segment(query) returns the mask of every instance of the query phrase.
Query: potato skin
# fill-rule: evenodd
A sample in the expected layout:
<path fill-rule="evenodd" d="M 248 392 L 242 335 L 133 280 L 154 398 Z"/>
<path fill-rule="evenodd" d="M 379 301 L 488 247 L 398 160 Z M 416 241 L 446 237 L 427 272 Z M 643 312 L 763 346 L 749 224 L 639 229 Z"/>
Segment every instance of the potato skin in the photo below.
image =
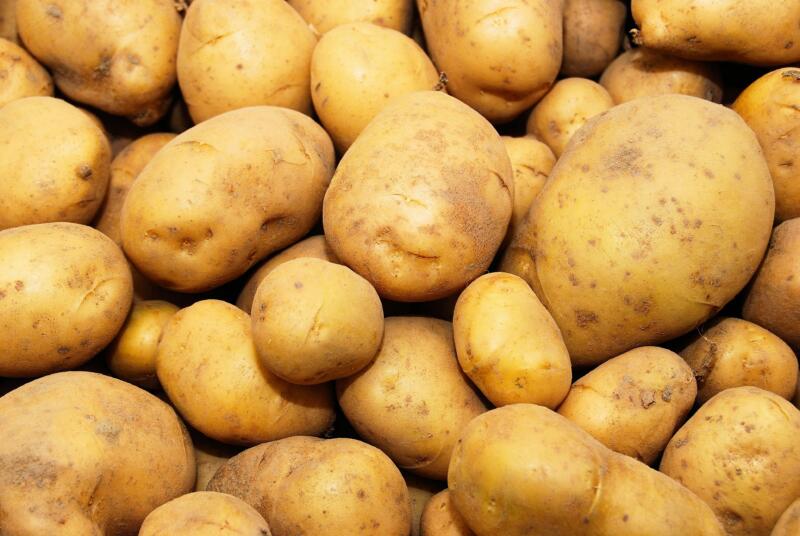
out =
<path fill-rule="evenodd" d="M 162 505 L 149 514 L 142 525 L 138 536 L 267 536 L 271 534 L 269 527 L 263 517 L 247 503 L 233 496 L 221 493 L 204 491 L 186 494 Z"/>
<path fill-rule="evenodd" d="M 776 394 L 754 387 L 730 388 L 713 397 L 700 408 L 673 437 L 666 449 L 659 470 L 680 482 L 708 503 L 722 522 L 728 534 L 732 536 L 759 534 L 768 534 L 786 508 L 800 495 L 800 446 L 797 439 L 800 428 L 800 412 L 790 403 Z"/>
<path fill-rule="evenodd" d="M 195 463 L 191 441 L 183 425 L 169 406 L 145 391 L 119 380 L 91 372 L 62 372 L 35 380 L 0 398 L 0 432 L 4 439 L 0 444 L 0 529 L 3 534 L 18 536 L 49 534 L 135 536 L 145 517 L 156 507 L 191 490 L 194 483 Z"/>
<path fill-rule="evenodd" d="M 209 482 L 214 476 L 219 468 L 223 466 L 228 460 L 240 452 L 240 448 L 224 444 L 210 439 L 196 432 L 192 437 L 196 462 L 196 477 L 194 491 L 205 491 Z"/>
<path fill-rule="evenodd" d="M 320 34 L 324 34 L 337 26 L 354 22 L 368 22 L 406 33 L 410 31 L 413 14 L 413 0 L 329 0 L 322 2 L 315 0 L 288 0 L 289 4 Z"/>
<path fill-rule="evenodd" d="M 514 181 L 514 203 L 511 220 L 506 237 L 508 241 L 526 216 L 536 197 L 543 187 L 549 174 L 556 162 L 556 158 L 551 149 L 544 143 L 528 135 L 523 137 L 513 137 L 503 136 L 502 139 L 505 145 L 512 165 Z"/>
<path fill-rule="evenodd" d="M 325 197 L 323 215 L 326 239 L 339 259 L 370 281 L 382 297 L 398 301 L 429 301 L 445 297 L 459 290 L 487 269 L 503 239 L 511 216 L 513 203 L 513 177 L 508 155 L 499 136 L 486 120 L 458 100 L 439 92 L 417 92 L 397 99 L 378 114 L 340 161 Z"/>
<path fill-rule="evenodd" d="M 451 499 L 449 490 L 445 489 L 434 496 L 426 504 L 422 519 L 422 536 L 474 536 L 474 534 L 469 528 L 461 515 L 454 506 Z"/>
<path fill-rule="evenodd" d="M 601 73 L 616 56 L 621 44 L 627 11 L 626 4 L 619 0 L 565 0 L 564 5 L 563 32 L 563 59 L 560 71 L 566 76 L 593 77 Z"/>
<path fill-rule="evenodd" d="M 585 375 L 574 383 L 558 412 L 584 430 L 613 451 L 632 457 L 646 464 L 652 464 L 663 450 L 676 430 L 684 421 L 695 401 L 697 385 L 691 369 L 678 355 L 666 349 L 655 347 L 639 347 L 607 361 Z"/>
<path fill-rule="evenodd" d="M 19 43 L 19 38 L 16 26 L 16 0 L 6 0 L 0 4 L 0 38 L 8 40 L 14 43 Z"/>
<path fill-rule="evenodd" d="M 441 482 L 422 478 L 411 474 L 403 474 L 407 486 L 411 503 L 412 521 L 410 536 L 421 536 L 421 519 L 425 508 L 427 504 L 434 495 L 441 490 L 443 486 Z"/>
<path fill-rule="evenodd" d="M 54 90 L 52 79 L 47 71 L 32 58 L 29 53 L 13 42 L 0 37 L 0 69 L 4 74 L 0 84 L 0 107 L 16 99 L 32 96 L 53 96 Z"/>
<path fill-rule="evenodd" d="M 781 516 L 769 536 L 795 536 L 800 533 L 800 499 L 793 502 L 784 512 Z"/>
<path fill-rule="evenodd" d="M 331 141 L 322 128 L 306 116 L 292 110 L 263 106 L 232 111 L 198 125 L 178 136 L 161 149 L 137 178 L 124 203 L 120 220 L 125 252 L 143 274 L 161 286 L 184 292 L 199 292 L 211 289 L 237 277 L 265 256 L 294 242 L 307 233 L 319 218 L 324 194 L 333 172 L 334 155 Z M 237 214 L 232 222 L 229 214 Z"/>

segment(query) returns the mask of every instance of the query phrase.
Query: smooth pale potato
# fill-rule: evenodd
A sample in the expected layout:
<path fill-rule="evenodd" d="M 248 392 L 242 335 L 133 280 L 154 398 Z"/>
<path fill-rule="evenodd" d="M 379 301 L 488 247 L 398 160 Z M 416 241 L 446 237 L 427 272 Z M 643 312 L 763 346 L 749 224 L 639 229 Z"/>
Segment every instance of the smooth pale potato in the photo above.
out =
<path fill-rule="evenodd" d="M 774 182 L 776 201 L 776 220 L 783 221 L 800 216 L 800 162 L 796 159 L 800 146 L 800 117 L 795 107 L 800 100 L 800 69 L 792 68 L 784 68 L 766 74 L 754 82 L 744 90 L 731 107 L 742 117 L 756 134 L 763 150 Z"/>
<path fill-rule="evenodd" d="M 205 491 L 209 482 L 220 468 L 231 458 L 239 453 L 242 449 L 212 440 L 198 433 L 193 433 L 192 438 L 196 462 L 196 477 L 194 491 Z"/>
<path fill-rule="evenodd" d="M 407 486 L 411 503 L 412 523 L 410 536 L 421 536 L 421 521 L 424 509 L 429 501 L 442 487 L 441 482 L 426 479 L 410 474 L 403 474 Z"/>
<path fill-rule="evenodd" d="M 678 534 L 696 536 L 722 536 L 724 532 L 709 506 L 684 487 L 666 476 L 629 457 L 611 451 L 567 419 L 544 407 L 528 404 L 516 404 L 493 410 L 473 419 L 461 436 L 449 469 L 448 482 L 452 502 L 477 536 L 524 536 L 535 534 L 554 536 L 586 536 L 599 535 L 632 536 L 673 536 Z"/>
<path fill-rule="evenodd" d="M 422 519 L 422 536 L 474 536 L 474 534 L 469 528 L 461 515 L 454 506 L 451 499 L 449 490 L 446 489 L 435 495 L 426 504 Z"/>
<path fill-rule="evenodd" d="M 11 41 L 0 37 L 0 73 L 4 73 L 0 80 L 0 107 L 14 100 L 32 96 L 52 96 L 54 92 L 53 82 L 48 72 L 32 58 L 28 52 Z M 2 17 L 2 7 L 0 7 L 0 17 Z M 0 20 L 0 28 L 2 25 L 2 20 Z"/>
<path fill-rule="evenodd" d="M 800 498 L 791 504 L 784 512 L 781 516 L 769 536 L 797 536 L 800 532 Z"/>
<path fill-rule="evenodd" d="M 453 320 L 454 339 L 459 363 L 466 374 L 491 402 L 496 406 L 518 403 L 534 403 L 554 409 L 560 404 L 570 389 L 572 374 L 570 358 L 558 327 L 548 312 L 525 281 L 518 276 L 500 272 L 485 274 L 472 282 L 461 294 L 456 305 Z"/>
<path fill-rule="evenodd" d="M 429 53 L 437 67 L 447 75 L 447 88 L 450 93 L 479 112 L 492 122 L 507 122 L 514 118 L 541 98 L 555 81 L 562 61 L 562 0 L 493 0 L 482 2 L 458 2 L 443 0 L 417 0 Z"/>
<path fill-rule="evenodd" d="M 49 97 L 28 97 L 15 100 L 0 108 L 0 162 L 4 171 L 0 176 L 0 230 L 23 225 L 60 221 L 79 223 L 89 223 L 99 208 L 108 187 L 111 150 L 105 134 L 84 112 L 62 100 Z"/>
<path fill-rule="evenodd" d="M 542 100 L 536 104 L 527 122 L 527 132 L 544 141 L 553 151 L 556 157 L 560 157 L 574 133 L 593 117 L 612 108 L 614 104 L 612 97 L 604 87 L 594 81 L 582 78 L 567 78 L 557 82 Z"/>
<path fill-rule="evenodd" d="M 558 412 L 584 430 L 613 451 L 630 456 L 649 465 L 657 459 L 678 427 L 682 424 L 694 404 L 697 393 L 697 385 L 691 369 L 681 357 L 666 349 L 655 347 L 639 347 L 609 360 L 591 371 L 574 383 Z"/>
<path fill-rule="evenodd" d="M 266 521 L 256 510 L 242 500 L 230 495 L 214 492 L 203 492 L 188 493 L 170 501 L 153 510 L 145 519 L 137 536 L 269 536 L 271 533 Z"/>
<path fill-rule="evenodd" d="M 0 338 L 3 342 L 3 351 L 0 355 L 0 376 L 34 377 L 80 366 L 109 344 L 123 325 L 132 301 L 132 283 L 130 271 L 123 254 L 115 244 L 101 233 L 89 227 L 68 223 L 48 223 L 14 228 L 0 232 Z"/>
<path fill-rule="evenodd" d="M 368 22 L 396 30 L 401 32 L 408 33 L 410 29 L 414 11 L 413 6 L 413 0 L 288 0 L 289 4 L 320 34 L 324 34 L 333 28 L 340 25 L 355 22 Z"/>
<path fill-rule="evenodd" d="M 634 347 L 657 344 L 688 332 L 716 313 L 741 290 L 758 267 L 768 243 L 774 212 L 774 196 L 769 171 L 754 134 L 735 112 L 701 99 L 676 94 L 642 98 L 620 105 L 590 121 L 576 133 L 531 209 L 529 218 L 515 236 L 499 269 L 521 276 L 532 286 L 561 329 L 574 366 L 595 365 Z"/>
<path fill-rule="evenodd" d="M 544 143 L 530 136 L 516 137 L 503 136 L 502 139 L 505 145 L 512 165 L 514 181 L 514 202 L 511 221 L 507 233 L 507 239 L 513 236 L 515 230 L 522 222 L 526 216 L 534 200 L 543 187 L 549 174 L 556 162 L 556 158 L 551 149 Z"/>
<path fill-rule="evenodd" d="M 330 135 L 340 153 L 344 153 L 368 124 L 386 104 L 396 97 L 416 91 L 433 90 L 439 81 L 439 74 L 431 61 L 422 49 L 412 39 L 397 31 L 368 23 L 362 22 L 338 26 L 323 36 L 314 50 L 311 62 L 311 95 L 315 109 L 323 126 Z"/>
<path fill-rule="evenodd" d="M 213 288 L 238 277 L 265 256 L 295 242 L 309 231 L 319 218 L 324 194 L 333 173 L 334 159 L 332 143 L 323 129 L 307 116 L 288 109 L 264 106 L 232 111 L 195 126 L 174 139 L 160 150 L 136 179 L 125 200 L 121 215 L 121 230 L 126 254 L 144 275 L 159 285 L 184 292 L 199 292 Z"/>
<path fill-rule="evenodd" d="M 165 327 L 157 350 L 156 367 L 158 379 L 177 410 L 192 426 L 205 435 L 221 442 L 239 445 L 250 445 L 294 435 L 322 435 L 333 422 L 334 414 L 332 393 L 329 385 L 299 386 L 288 383 L 269 372 L 260 364 L 252 338 L 249 315 L 230 304 L 217 300 L 203 300 L 183 309 L 173 316 Z"/>
<path fill-rule="evenodd" d="M 617 104 L 643 97 L 668 94 L 682 94 L 705 99 L 717 103 L 721 102 L 723 93 L 720 70 L 716 64 L 693 61 L 662 54 L 653 50 L 642 48 L 635 48 L 622 53 L 604 71 L 599 82 L 608 92 Z"/>
<path fill-rule="evenodd" d="M 135 536 L 143 520 L 156 507 L 191 490 L 194 483 L 195 463 L 191 441 L 183 425 L 169 406 L 147 392 L 120 380 L 89 372 L 62 372 L 35 380 L 0 398 L 0 468 L 0 532 L 8 536 L 39 535 Z"/>
<path fill-rule="evenodd" d="M 674 436 L 665 450 L 660 466 L 660 471 L 686 486 L 710 505 L 730 536 L 768 534 L 781 515 L 800 494 L 800 412 L 790 403 L 776 394 L 754 387 L 738 387 L 723 391 L 704 404 Z"/>
<path fill-rule="evenodd" d="M 176 80 L 176 57 L 181 21 L 173 0 L 17 0 L 17 27 L 22 41 L 34 57 L 52 70 L 56 85 L 69 98 L 113 114 L 127 117 L 137 124 L 145 126 L 155 123 L 166 113 L 171 98 L 170 94 Z"/>
<path fill-rule="evenodd" d="M 619 0 L 564 0 L 563 34 L 563 60 L 560 71 L 566 76 L 593 77 L 601 73 L 616 56 L 621 44 L 627 11 L 626 3 Z"/>
<path fill-rule="evenodd" d="M 488 122 L 468 106 L 442 92 L 415 92 L 397 99 L 378 114 L 340 161 L 324 199 L 323 218 L 326 239 L 339 259 L 372 283 L 383 298 L 399 301 L 430 301 L 448 296 L 461 289 L 487 269 L 505 235 L 513 207 L 513 178 L 509 157 L 499 136 Z"/>
<path fill-rule="evenodd" d="M 798 379 L 798 363 L 796 355 L 788 345 L 775 335 L 753 323 L 735 318 L 724 318 L 702 333 L 682 351 L 681 355 L 692 368 L 698 383 L 698 403 L 702 404 L 712 397 L 728 388 L 743 386 L 755 386 L 775 393 L 790 401 L 794 395 Z"/>
<path fill-rule="evenodd" d="M 228 111 L 251 106 L 266 105 L 285 107 L 307 114 L 311 113 L 310 78 L 310 61 L 317 39 L 300 15 L 283 0 L 195 0 L 188 9 L 181 32 L 177 63 L 178 78 L 182 94 L 194 122 L 198 123 Z"/>
<path fill-rule="evenodd" d="M 5 0 L 0 5 L 0 38 L 8 40 L 15 43 L 19 43 L 19 39 L 16 26 L 16 0 Z"/>
<path fill-rule="evenodd" d="M 386 319 L 383 343 L 374 361 L 354 376 L 337 381 L 337 390 L 340 407 L 360 436 L 383 450 L 401 467 L 422 476 L 441 480 L 445 478 L 452 451 L 462 430 L 472 418 L 486 411 L 484 404 L 463 375 L 458 363 L 453 344 L 451 323 L 440 320 L 417 317 L 394 317 Z"/>

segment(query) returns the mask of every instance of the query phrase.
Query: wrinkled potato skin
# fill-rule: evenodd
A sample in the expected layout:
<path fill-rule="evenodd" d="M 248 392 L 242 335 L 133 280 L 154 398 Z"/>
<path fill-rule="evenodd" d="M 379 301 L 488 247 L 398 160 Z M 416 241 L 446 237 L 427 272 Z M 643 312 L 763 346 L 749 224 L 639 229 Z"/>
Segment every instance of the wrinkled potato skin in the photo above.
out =
<path fill-rule="evenodd" d="M 451 453 L 461 431 L 472 418 L 486 411 L 484 404 L 467 381 L 459 367 L 452 340 L 452 328 L 450 322 L 420 317 L 394 317 L 386 319 L 383 344 L 373 362 L 357 374 L 336 383 L 340 407 L 361 437 L 385 451 L 401 467 L 424 477 L 443 480 L 446 476 Z"/>
<path fill-rule="evenodd" d="M 92 228 L 70 223 L 52 223 L 20 227 L 0 232 L 0 332 L 3 348 L 0 358 L 0 376 L 34 377 L 80 366 L 101 351 L 115 336 L 124 322 L 132 301 L 132 283 L 130 271 L 124 256 L 111 240 Z"/>
<path fill-rule="evenodd" d="M 469 528 L 461 515 L 456 509 L 451 500 L 449 490 L 444 490 L 432 497 L 425 506 L 422 519 L 422 536 L 474 536 L 474 534 Z"/>
<path fill-rule="evenodd" d="M 510 121 L 541 98 L 554 82 L 560 68 L 562 59 L 562 22 L 563 0 L 490 0 L 486 1 L 466 0 L 417 0 L 429 52 L 435 64 L 447 74 L 449 92 L 482 114 L 490 121 L 500 123 Z"/>
<path fill-rule="evenodd" d="M 52 70 L 56 85 L 69 98 L 95 107 L 112 114 L 126 116 L 138 125 L 145 126 L 155 123 L 166 113 L 170 100 L 170 92 L 176 81 L 176 56 L 181 19 L 172 0 L 17 0 L 17 26 L 22 41 L 34 57 Z"/>
<path fill-rule="evenodd" d="M 271 533 L 266 521 L 256 510 L 240 499 L 226 494 L 205 491 L 191 493 L 182 496 L 162 505 L 149 514 L 142 525 L 138 536 L 269 536 Z"/>
<path fill-rule="evenodd" d="M 332 143 L 322 128 L 306 116 L 291 110 L 265 106 L 232 111 L 196 126 L 175 138 L 160 150 L 136 179 L 123 205 L 121 227 L 124 248 L 130 259 L 145 276 L 162 286 L 184 292 L 200 292 L 216 287 L 241 275 L 262 258 L 296 241 L 307 233 L 319 218 L 324 194 L 333 172 L 334 158 Z"/>
<path fill-rule="evenodd" d="M 695 401 L 697 386 L 691 369 L 676 353 L 657 347 L 639 347 L 607 361 L 575 382 L 558 412 L 584 430 L 613 451 L 632 457 L 648 465 L 655 461 L 676 430 L 684 421 Z"/>
<path fill-rule="evenodd" d="M 19 43 L 19 37 L 17 33 L 16 22 L 16 0 L 6 0 L 0 4 L 0 38 L 8 40 L 14 43 Z"/>
<path fill-rule="evenodd" d="M 320 34 L 324 34 L 333 28 L 340 25 L 355 22 L 368 22 L 396 30 L 407 34 L 410 30 L 413 17 L 413 0 L 328 0 L 320 2 L 319 0 L 288 0 L 289 4 Z"/>
<path fill-rule="evenodd" d="M 425 479 L 411 474 L 403 474 L 407 486 L 411 502 L 412 522 L 410 536 L 421 536 L 421 519 L 425 508 L 431 497 L 442 489 L 442 483 L 437 481 Z"/>
<path fill-rule="evenodd" d="M 798 499 L 782 514 L 777 523 L 770 534 L 770 536 L 797 536 L 800 532 L 800 499 Z"/>
<path fill-rule="evenodd" d="M 4 439 L 0 444 L 0 533 L 11 536 L 65 535 L 118 536 L 135 536 L 144 518 L 156 507 L 191 490 L 194 483 L 195 463 L 191 441 L 183 425 L 170 407 L 145 391 L 119 380 L 91 372 L 66 372 L 54 374 L 31 382 L 0 398 L 0 432 Z"/>
<path fill-rule="evenodd" d="M 563 26 L 563 59 L 561 71 L 565 76 L 593 77 L 601 73 L 616 56 L 621 46 L 627 9 L 625 3 L 619 0 L 565 0 Z"/>
<path fill-rule="evenodd" d="M 796 160 L 800 149 L 800 121 L 798 111 L 795 107 L 800 100 L 800 70 L 795 68 L 785 68 L 768 73 L 754 82 L 737 98 L 732 107 L 756 133 L 768 163 L 775 187 L 776 201 L 776 220 L 783 221 L 800 216 L 800 161 Z"/>
<path fill-rule="evenodd" d="M 324 200 L 323 217 L 326 239 L 339 259 L 372 283 L 383 298 L 399 301 L 430 301 L 448 296 L 461 289 L 487 269 L 505 235 L 513 207 L 513 174 L 507 152 L 498 134 L 484 118 L 456 99 L 439 92 L 418 92 L 397 99 L 378 114 L 340 161 Z"/>
<path fill-rule="evenodd" d="M 3 74 L 0 84 L 0 107 L 14 100 L 31 96 L 53 96 L 54 90 L 52 79 L 47 71 L 40 65 L 22 48 L 7 39 L 0 38 L 0 70 Z M 3 7 L 0 7 L 0 17 L 2 12 Z"/>
<path fill-rule="evenodd" d="M 674 436 L 665 450 L 659 470 L 686 486 L 711 506 L 730 536 L 768 534 L 786 508 L 800 495 L 800 444 L 796 441 L 800 430 L 800 412 L 790 403 L 776 394 L 754 387 L 737 387 L 722 392 L 705 403 Z"/>
<path fill-rule="evenodd" d="M 0 230 L 23 225 L 61 221 L 86 224 L 91 221 L 105 196 L 110 174 L 111 149 L 105 134 L 83 111 L 61 100 L 49 97 L 29 97 L 16 100 L 0 108 L 0 161 L 4 167 L 0 178 Z"/>
<path fill-rule="evenodd" d="M 513 236 L 515 231 L 525 218 L 536 197 L 543 187 L 549 174 L 556 162 L 556 158 L 551 149 L 544 143 L 530 136 L 526 136 L 517 138 L 504 136 L 502 138 L 505 145 L 512 165 L 514 180 L 514 203 L 511 221 L 507 234 L 507 239 Z"/>

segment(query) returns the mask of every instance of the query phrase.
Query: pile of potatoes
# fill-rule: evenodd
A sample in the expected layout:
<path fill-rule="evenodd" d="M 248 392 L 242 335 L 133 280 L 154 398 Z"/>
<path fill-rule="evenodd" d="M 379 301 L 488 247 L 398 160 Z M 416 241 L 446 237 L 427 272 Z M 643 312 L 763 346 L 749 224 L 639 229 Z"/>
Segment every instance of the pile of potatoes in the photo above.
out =
<path fill-rule="evenodd" d="M 800 536 L 800 400 L 797 352 L 800 348 L 800 66 L 800 1 L 787 0 L 0 0 L 0 536 Z"/>

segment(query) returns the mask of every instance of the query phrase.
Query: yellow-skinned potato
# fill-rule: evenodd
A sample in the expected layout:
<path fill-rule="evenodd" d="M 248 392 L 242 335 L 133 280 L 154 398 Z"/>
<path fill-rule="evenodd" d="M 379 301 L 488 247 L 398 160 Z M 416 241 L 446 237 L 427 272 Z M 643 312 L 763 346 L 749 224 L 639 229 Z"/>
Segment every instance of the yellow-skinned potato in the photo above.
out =
<path fill-rule="evenodd" d="M 781 516 L 769 536 L 797 536 L 800 532 L 800 498 L 791 504 L 784 512 Z"/>
<path fill-rule="evenodd" d="M 607 66 L 600 79 L 600 83 L 608 92 L 617 104 L 643 97 L 668 94 L 682 94 L 705 99 L 717 103 L 721 102 L 723 93 L 719 68 L 716 64 L 693 61 L 662 54 L 653 50 L 641 48 L 625 51 Z"/>
<path fill-rule="evenodd" d="M 491 0 L 482 2 L 443 0 L 417 0 L 429 52 L 436 66 L 447 74 L 449 92 L 479 112 L 492 122 L 508 122 L 527 109 L 544 95 L 555 80 L 562 62 L 562 0 Z"/>
<path fill-rule="evenodd" d="M 338 26 L 323 36 L 314 50 L 311 62 L 311 94 L 315 109 L 323 126 L 331 136 L 339 152 L 344 153 L 367 125 L 393 98 L 416 91 L 433 90 L 439 81 L 439 74 L 431 61 L 422 49 L 412 39 L 397 31 L 368 23 L 362 22 Z"/>
<path fill-rule="evenodd" d="M 740 94 L 732 107 L 756 133 L 768 163 L 775 187 L 776 203 L 776 220 L 783 221 L 800 216 L 800 163 L 797 159 L 797 155 L 800 150 L 800 118 L 795 107 L 800 100 L 800 69 L 792 68 L 785 68 L 768 73 L 754 82 Z"/>
<path fill-rule="evenodd" d="M 769 171 L 754 134 L 735 112 L 701 99 L 678 94 L 643 98 L 617 106 L 590 121 L 575 134 L 529 213 L 530 217 L 514 237 L 500 269 L 525 278 L 559 325 L 574 365 L 595 365 L 634 347 L 657 344 L 691 331 L 718 311 L 740 291 L 755 272 L 767 246 L 774 213 L 774 196 Z"/>
<path fill-rule="evenodd" d="M 19 39 L 16 26 L 16 0 L 6 0 L 0 4 L 0 38 L 8 40 L 15 43 L 19 43 Z"/>
<path fill-rule="evenodd" d="M 593 77 L 601 73 L 616 56 L 620 48 L 627 10 L 625 2 L 618 0 L 565 0 L 564 5 L 563 34 L 563 59 L 561 71 L 566 76 Z"/>
<path fill-rule="evenodd" d="M 283 0 L 195 0 L 188 9 L 181 33 L 177 64 L 178 76 L 182 94 L 194 122 L 199 123 L 227 111 L 251 106 L 268 105 L 290 108 L 307 114 L 311 112 L 309 69 L 311 58 L 317 39 L 300 15 Z"/>
<path fill-rule="evenodd" d="M 665 450 L 659 470 L 686 486 L 710 505 L 730 536 L 767 535 L 785 510 L 800 494 L 800 445 L 797 440 L 800 429 L 800 412 L 790 403 L 776 394 L 754 387 L 737 387 L 721 392 L 703 405 L 674 436 Z"/>
<path fill-rule="evenodd" d="M 423 514 L 421 536 L 474 536 L 474 534 L 469 528 L 461 515 L 454 506 L 451 499 L 449 490 L 446 489 L 437 494 L 430 499 L 426 505 Z"/>
<path fill-rule="evenodd" d="M 501 139 L 487 121 L 469 107 L 444 93 L 429 91 L 410 94 L 399 98 L 381 111 L 342 158 L 325 196 L 323 217 L 326 239 L 338 258 L 372 283 L 383 298 L 399 301 L 430 301 L 448 296 L 461 289 L 487 269 L 503 239 L 511 216 L 513 203 L 513 178 L 509 158 Z"/>
<path fill-rule="evenodd" d="M 307 116 L 288 109 L 265 106 L 232 111 L 195 126 L 174 139 L 160 150 L 136 179 L 127 196 L 121 213 L 121 231 L 126 254 L 144 275 L 159 285 L 184 292 L 199 292 L 216 287 L 241 275 L 262 258 L 294 242 L 307 233 L 319 218 L 324 194 L 333 172 L 334 158 L 332 143 L 323 129 Z"/>
<path fill-rule="evenodd" d="M 0 80 L 0 107 L 16 99 L 32 96 L 52 96 L 54 91 L 52 79 L 47 71 L 33 59 L 27 51 L 7 39 L 0 38 L 0 72 L 5 73 Z M 2 7 L 0 7 L 0 18 L 2 15 Z"/>
<path fill-rule="evenodd" d="M 253 508 L 239 498 L 226 494 L 202 491 L 187 494 L 166 503 L 152 511 L 145 519 L 137 536 L 270 536 L 270 529 L 263 517 Z"/>
<path fill-rule="evenodd" d="M 396 30 L 407 34 L 410 29 L 414 11 L 413 0 L 288 0 L 289 4 L 296 9 L 305 20 L 320 34 L 324 34 L 336 26 L 353 22 L 368 22 Z"/>
<path fill-rule="evenodd" d="M 534 403 L 554 409 L 560 404 L 570 389 L 572 374 L 570 359 L 557 325 L 526 282 L 518 276 L 499 272 L 484 275 L 472 282 L 461 294 L 456 305 L 453 320 L 454 340 L 460 365 L 469 378 L 495 406 L 519 403 Z"/>
<path fill-rule="evenodd" d="M 427 504 L 434 495 L 442 489 L 442 484 L 437 481 L 426 479 L 410 474 L 403 474 L 407 486 L 411 502 L 412 523 L 410 536 L 421 536 L 421 521 L 424 510 Z"/>
<path fill-rule="evenodd" d="M 17 25 L 20 37 L 31 54 L 52 70 L 56 85 L 68 97 L 112 114 L 125 116 L 140 125 L 152 125 L 165 114 L 170 101 L 170 93 L 176 81 L 176 56 L 181 19 L 172 0 L 17 0 Z"/>
<path fill-rule="evenodd" d="M 31 377 L 77 367 L 92 358 L 113 339 L 124 322 L 132 301 L 132 284 L 130 271 L 123 254 L 111 240 L 92 228 L 70 223 L 50 223 L 15 228 L 0 232 L 0 338 L 5 343 L 0 357 L 0 376 Z"/>
<path fill-rule="evenodd" d="M 534 200 L 543 187 L 549 174 L 556 162 L 556 158 L 551 149 L 544 143 L 531 136 L 526 136 L 517 138 L 505 136 L 501 137 L 505 145 L 512 165 L 514 180 L 514 203 L 512 215 L 507 234 L 507 239 L 514 235 L 515 230 L 522 222 L 526 216 Z"/>
<path fill-rule="evenodd" d="M 649 465 L 655 461 L 678 427 L 682 424 L 695 401 L 697 385 L 691 369 L 678 355 L 666 349 L 655 347 L 640 347 L 609 360 L 582 377 L 574 383 L 558 412 L 584 430 L 613 451 L 632 457 Z"/>
<path fill-rule="evenodd" d="M 156 507 L 191 490 L 194 483 L 195 463 L 191 441 L 183 425 L 169 406 L 149 393 L 120 380 L 89 372 L 63 372 L 35 380 L 0 398 L 0 467 L 5 468 L 0 473 L 0 533 L 11 536 L 58 535 L 135 536 L 143 520 Z"/>
<path fill-rule="evenodd" d="M 474 419 L 463 433 L 453 456 L 448 477 L 451 500 L 476 536 L 526 536 L 534 534 L 553 536 L 586 536 L 603 535 L 626 536 L 673 536 L 677 534 L 696 536 L 722 536 L 724 532 L 712 511 L 702 500 L 675 481 L 637 461 L 609 450 L 567 419 L 546 408 L 528 404 L 517 404 L 493 410 Z"/>
<path fill-rule="evenodd" d="M 105 134 L 84 112 L 62 100 L 49 97 L 28 97 L 16 100 L 0 108 L 0 163 L 4 170 L 0 178 L 0 230 L 23 225 L 60 221 L 79 223 L 89 223 L 99 208 L 108 187 L 111 150 Z"/>
<path fill-rule="evenodd" d="M 462 374 L 455 354 L 450 323 L 435 319 L 416 317 L 394 317 L 386 319 L 383 344 L 374 361 L 355 375 L 336 382 L 339 403 L 348 420 L 365 440 L 381 448 L 402 468 L 428 478 L 445 479 L 452 451 L 461 431 L 471 419 L 487 410 L 484 404 Z"/>
<path fill-rule="evenodd" d="M 192 438 L 196 462 L 196 478 L 194 491 L 205 491 L 208 484 L 219 468 L 223 466 L 228 460 L 240 452 L 241 448 L 236 447 L 215 441 L 198 433 L 193 433 Z"/>
<path fill-rule="evenodd" d="M 594 81 L 582 78 L 567 78 L 557 82 L 539 103 L 534 108 L 527 122 L 527 132 L 544 141 L 553 151 L 556 157 L 560 157 L 574 133 L 593 117 L 612 108 L 615 104 L 607 90 Z"/>

